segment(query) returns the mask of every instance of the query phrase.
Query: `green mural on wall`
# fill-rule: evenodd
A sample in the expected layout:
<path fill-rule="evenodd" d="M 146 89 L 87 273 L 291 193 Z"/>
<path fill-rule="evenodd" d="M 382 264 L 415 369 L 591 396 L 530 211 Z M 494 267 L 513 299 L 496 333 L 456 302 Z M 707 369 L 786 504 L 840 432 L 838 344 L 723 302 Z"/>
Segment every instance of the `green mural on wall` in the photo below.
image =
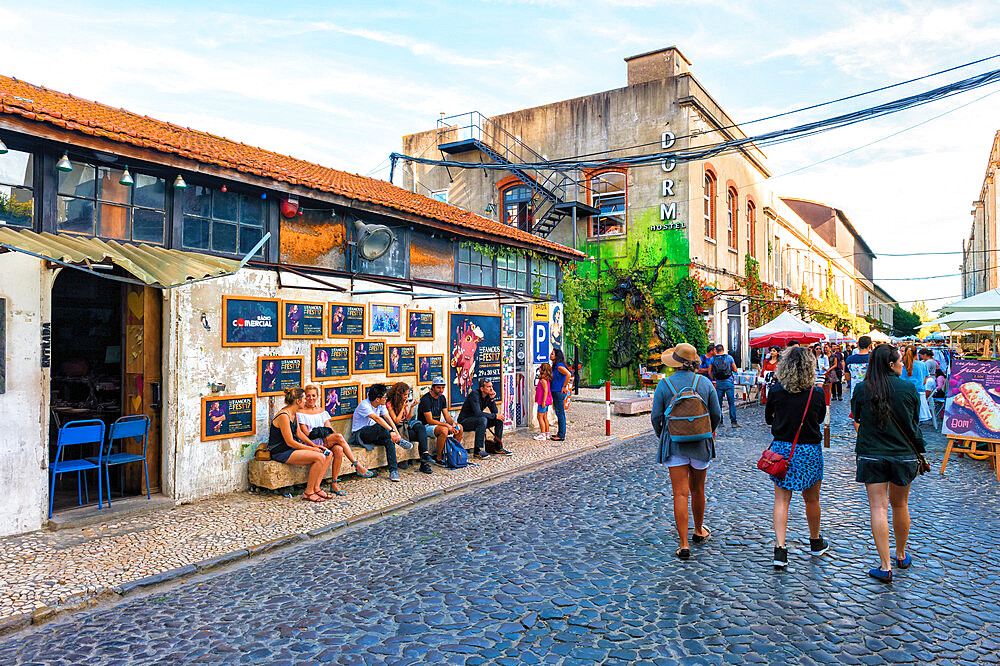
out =
<path fill-rule="evenodd" d="M 593 384 L 609 380 L 618 385 L 637 384 L 638 364 L 648 364 L 651 353 L 655 358 L 666 343 L 689 342 L 702 349 L 707 340 L 700 308 L 702 304 L 700 286 L 689 274 L 690 251 L 686 229 L 656 227 L 674 226 L 675 220 L 661 221 L 659 206 L 636 212 L 623 237 L 598 241 L 588 240 L 581 249 L 594 259 L 578 264 L 577 272 L 585 286 L 581 306 L 588 310 L 589 336 L 581 357 L 587 379 Z"/>

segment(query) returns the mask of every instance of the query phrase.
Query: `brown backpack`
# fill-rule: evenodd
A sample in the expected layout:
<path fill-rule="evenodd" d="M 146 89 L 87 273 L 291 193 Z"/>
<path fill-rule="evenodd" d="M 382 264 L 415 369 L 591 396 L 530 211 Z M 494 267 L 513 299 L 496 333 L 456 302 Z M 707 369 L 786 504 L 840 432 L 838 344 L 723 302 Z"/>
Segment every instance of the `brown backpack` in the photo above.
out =
<path fill-rule="evenodd" d="M 692 385 L 677 390 L 669 378 L 664 379 L 672 392 L 673 396 L 665 412 L 668 433 L 672 442 L 691 442 L 704 440 L 712 437 L 711 420 L 707 404 L 697 391 L 697 384 L 700 378 L 696 373 Z"/>

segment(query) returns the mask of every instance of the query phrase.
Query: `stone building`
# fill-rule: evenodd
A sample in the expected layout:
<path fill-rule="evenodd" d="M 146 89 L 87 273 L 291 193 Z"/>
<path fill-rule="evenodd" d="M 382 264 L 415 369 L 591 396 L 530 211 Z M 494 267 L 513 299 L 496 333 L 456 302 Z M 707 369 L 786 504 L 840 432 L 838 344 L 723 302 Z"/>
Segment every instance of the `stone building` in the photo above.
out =
<path fill-rule="evenodd" d="M 995 135 L 979 197 L 973 204 L 971 213 L 973 218 L 969 236 L 963 243 L 963 252 L 961 269 L 962 277 L 962 294 L 963 298 L 1000 286 L 1000 259 L 997 255 L 998 241 L 998 211 L 1000 211 L 1000 130 Z"/>
<path fill-rule="evenodd" d="M 60 475 L 53 494 L 49 492 L 58 430 L 68 422 L 91 419 L 108 426 L 121 416 L 142 415 L 149 419 L 148 483 L 139 464 L 128 465 L 123 483 L 111 473 L 114 496 L 157 492 L 177 503 L 247 488 L 247 463 L 267 434 L 270 415 L 281 405 L 281 386 L 317 382 L 327 402 L 345 412 L 364 386 L 378 381 L 407 381 L 418 394 L 438 372 L 449 378 L 451 403 L 459 402 L 472 378 L 493 372 L 505 382 L 528 381 L 524 368 L 500 353 L 532 358 L 559 341 L 558 310 L 552 300 L 559 263 L 583 258 L 576 250 L 381 181 L 339 171 L 0 76 L 0 420 L 5 424 L 0 442 L 0 536 L 42 528 L 52 502 L 57 510 L 75 508 L 84 483 L 95 505 L 98 485 L 94 470 Z M 500 279 L 469 254 L 472 243 L 532 255 L 531 268 L 547 276 L 539 297 L 528 287 L 526 266 L 511 266 Z M 479 331 L 469 342 L 477 364 L 455 364 L 456 329 Z M 502 408 L 509 423 L 524 422 L 525 405 L 507 403 Z M 96 446 L 63 451 L 73 460 L 97 455 Z M 127 440 L 126 451 L 142 453 L 139 442 Z M 458 378 L 456 366 L 472 376 Z"/>

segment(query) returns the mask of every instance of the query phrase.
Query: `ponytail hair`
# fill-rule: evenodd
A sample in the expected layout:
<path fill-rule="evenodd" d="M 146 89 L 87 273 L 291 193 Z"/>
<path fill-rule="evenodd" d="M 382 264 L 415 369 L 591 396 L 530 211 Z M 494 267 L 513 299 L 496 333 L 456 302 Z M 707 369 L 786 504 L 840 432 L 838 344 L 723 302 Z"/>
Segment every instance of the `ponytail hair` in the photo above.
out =
<path fill-rule="evenodd" d="M 304 398 L 305 392 L 302 388 L 297 387 L 284 390 L 284 401 L 285 405 L 293 405 L 299 400 Z"/>

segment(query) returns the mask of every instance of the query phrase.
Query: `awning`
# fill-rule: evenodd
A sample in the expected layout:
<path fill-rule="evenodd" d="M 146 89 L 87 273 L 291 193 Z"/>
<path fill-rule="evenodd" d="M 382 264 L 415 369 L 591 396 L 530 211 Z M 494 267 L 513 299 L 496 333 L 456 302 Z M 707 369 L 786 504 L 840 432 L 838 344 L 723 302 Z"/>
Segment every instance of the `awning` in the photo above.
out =
<path fill-rule="evenodd" d="M 0 226 L 0 250 L 16 251 L 64 265 L 89 271 L 100 276 L 127 282 L 136 282 L 160 288 L 172 288 L 196 281 L 233 274 L 243 266 L 243 262 L 206 255 L 148 245 L 135 244 L 67 234 L 38 233 Z M 92 265 L 109 261 L 132 275 L 138 280 L 125 279 L 92 269 Z"/>

